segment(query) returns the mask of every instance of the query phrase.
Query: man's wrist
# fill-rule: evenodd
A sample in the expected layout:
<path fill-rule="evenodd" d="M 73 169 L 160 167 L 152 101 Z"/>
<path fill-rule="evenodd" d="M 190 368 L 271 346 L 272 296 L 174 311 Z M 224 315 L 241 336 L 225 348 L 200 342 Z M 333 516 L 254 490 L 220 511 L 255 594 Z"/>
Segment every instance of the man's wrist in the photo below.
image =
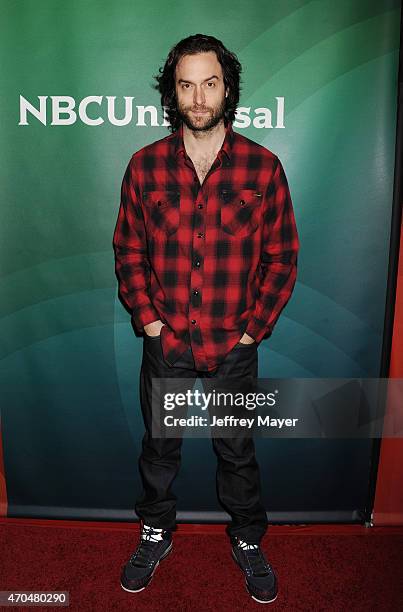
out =
<path fill-rule="evenodd" d="M 157 322 L 161 320 L 159 319 L 155 319 L 154 321 L 150 321 L 150 322 L 144 325 L 142 331 L 146 331 L 145 328 L 146 327 L 149 325 L 153 325 L 152 324 Z"/>
<path fill-rule="evenodd" d="M 159 320 L 160 316 L 153 306 L 154 305 L 149 304 L 141 309 L 136 309 L 132 311 L 132 319 L 138 331 L 143 332 L 145 326 L 158 320 Z"/>
<path fill-rule="evenodd" d="M 251 344 L 255 342 L 256 342 L 255 338 L 250 335 L 250 334 L 245 331 L 243 337 L 242 335 L 241 342 L 243 338 L 244 340 L 245 338 L 245 337 L 250 340 L 254 342 L 248 342 Z"/>
<path fill-rule="evenodd" d="M 271 328 L 269 327 L 260 320 L 253 317 L 249 320 L 246 330 L 245 328 L 245 333 L 259 343 L 263 338 L 263 337 L 267 335 L 271 335 Z"/>

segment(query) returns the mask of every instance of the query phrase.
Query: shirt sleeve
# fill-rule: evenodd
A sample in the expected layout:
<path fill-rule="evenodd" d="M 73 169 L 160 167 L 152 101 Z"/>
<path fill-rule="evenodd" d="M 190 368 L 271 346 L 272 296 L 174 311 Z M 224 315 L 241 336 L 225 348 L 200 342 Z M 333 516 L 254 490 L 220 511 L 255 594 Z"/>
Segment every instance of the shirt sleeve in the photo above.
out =
<path fill-rule="evenodd" d="M 263 234 L 261 258 L 259 269 L 259 283 L 255 306 L 245 332 L 258 342 L 263 338 L 270 336 L 282 310 L 290 299 L 296 281 L 297 271 L 297 262 L 299 247 L 299 241 L 290 193 L 284 170 L 280 160 L 276 158 L 274 164 L 272 180 L 269 185 L 263 207 Z"/>
<path fill-rule="evenodd" d="M 119 286 L 119 293 L 124 303 L 130 311 L 135 325 L 138 331 L 143 331 L 143 327 L 149 323 L 159 320 L 160 316 L 154 307 L 149 296 L 150 269 L 147 251 L 146 233 L 142 209 L 139 203 L 136 190 L 137 186 L 135 172 L 134 155 L 128 163 L 122 182 L 119 212 L 113 236 L 113 245 L 115 256 L 115 270 Z"/>

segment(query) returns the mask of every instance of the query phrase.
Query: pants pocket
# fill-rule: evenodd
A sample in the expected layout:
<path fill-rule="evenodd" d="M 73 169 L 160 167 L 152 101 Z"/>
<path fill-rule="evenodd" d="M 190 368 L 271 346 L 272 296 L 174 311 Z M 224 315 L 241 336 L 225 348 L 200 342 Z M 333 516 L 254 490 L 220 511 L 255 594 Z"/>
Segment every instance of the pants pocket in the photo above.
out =
<path fill-rule="evenodd" d="M 257 342 L 255 342 L 248 344 L 239 342 L 234 346 L 234 350 L 235 349 L 241 348 L 239 349 L 255 347 L 257 346 Z"/>

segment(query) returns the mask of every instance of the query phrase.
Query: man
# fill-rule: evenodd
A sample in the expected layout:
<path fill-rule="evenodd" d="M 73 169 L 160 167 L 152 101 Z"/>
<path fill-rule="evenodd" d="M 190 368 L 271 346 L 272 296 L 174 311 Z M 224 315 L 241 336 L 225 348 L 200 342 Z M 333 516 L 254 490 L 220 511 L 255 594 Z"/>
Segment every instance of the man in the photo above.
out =
<path fill-rule="evenodd" d="M 139 464 L 144 490 L 135 507 L 141 522 L 141 537 L 137 548 L 122 570 L 121 585 L 126 590 L 137 593 L 148 585 L 159 563 L 172 550 L 172 532 L 176 527 L 176 498 L 170 488 L 180 466 L 181 438 L 153 438 L 151 428 L 151 385 L 153 377 L 257 377 L 259 342 L 269 336 L 295 285 L 299 244 L 291 200 L 283 167 L 277 156 L 264 147 L 233 131 L 232 126 L 239 97 L 241 64 L 215 37 L 198 34 L 180 41 L 170 52 L 164 67 L 156 78 L 172 134 L 143 148 L 132 156 L 123 178 L 120 207 L 113 242 L 121 298 L 130 310 L 135 327 L 144 334 L 143 355 L 140 377 L 140 394 L 145 430 Z M 217 484 L 219 500 L 232 519 L 227 528 L 234 559 L 244 573 L 248 591 L 256 601 L 267 603 L 277 597 L 277 579 L 259 544 L 267 529 L 267 517 L 261 498 L 259 469 L 256 461 L 253 437 L 212 438 L 217 458 Z"/>

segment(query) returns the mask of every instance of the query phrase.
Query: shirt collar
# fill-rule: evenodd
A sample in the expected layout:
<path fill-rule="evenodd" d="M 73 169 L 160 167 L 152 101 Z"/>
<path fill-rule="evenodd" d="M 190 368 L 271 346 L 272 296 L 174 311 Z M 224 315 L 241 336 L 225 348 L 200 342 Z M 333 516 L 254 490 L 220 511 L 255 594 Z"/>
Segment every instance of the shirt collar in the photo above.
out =
<path fill-rule="evenodd" d="M 230 121 L 225 128 L 225 137 L 221 148 L 218 154 L 220 157 L 223 151 L 230 160 L 231 158 L 231 153 L 234 140 L 234 132 Z M 175 154 L 177 155 L 181 154 L 185 155 L 186 153 L 183 140 L 183 122 L 181 122 L 180 126 L 174 135 L 174 140 Z"/>

